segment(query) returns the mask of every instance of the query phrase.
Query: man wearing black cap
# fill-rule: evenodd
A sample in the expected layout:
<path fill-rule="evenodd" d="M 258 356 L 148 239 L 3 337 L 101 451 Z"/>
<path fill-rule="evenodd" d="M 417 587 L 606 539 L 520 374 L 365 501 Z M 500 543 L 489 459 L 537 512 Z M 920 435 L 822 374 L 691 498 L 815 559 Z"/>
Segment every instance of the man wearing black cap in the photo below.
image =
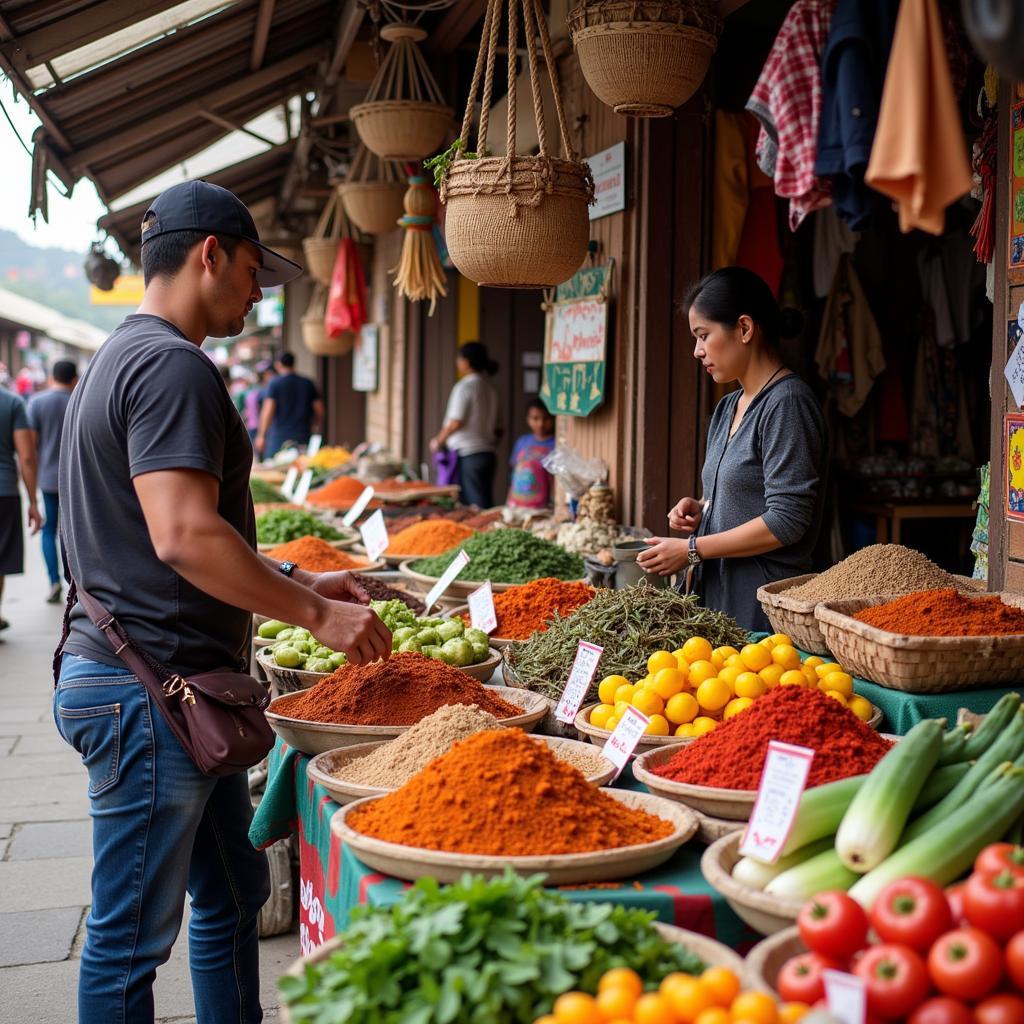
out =
<path fill-rule="evenodd" d="M 346 574 L 314 574 L 258 556 L 248 483 L 253 453 L 248 433 L 214 364 L 199 349 L 205 338 L 238 335 L 263 286 L 282 283 L 300 274 L 300 268 L 262 245 L 246 207 L 230 191 L 196 180 L 172 187 L 153 202 L 143 221 L 141 260 L 147 289 L 141 307 L 115 330 L 94 358 L 67 407 L 59 484 L 70 575 L 115 616 L 144 654 L 181 676 L 245 664 L 252 611 L 302 625 L 358 665 L 389 655 L 391 636 Z M 73 609 L 53 708 L 59 731 L 81 754 L 89 772 L 94 854 L 92 900 L 79 978 L 80 1024 L 153 1021 L 152 984 L 157 967 L 167 960 L 180 926 L 186 889 L 191 897 L 189 951 L 197 1019 L 202 1024 L 260 1022 L 257 915 L 269 892 L 265 859 L 247 841 L 251 809 L 245 773 L 214 778 L 200 773 L 141 684 L 78 604 Z"/>

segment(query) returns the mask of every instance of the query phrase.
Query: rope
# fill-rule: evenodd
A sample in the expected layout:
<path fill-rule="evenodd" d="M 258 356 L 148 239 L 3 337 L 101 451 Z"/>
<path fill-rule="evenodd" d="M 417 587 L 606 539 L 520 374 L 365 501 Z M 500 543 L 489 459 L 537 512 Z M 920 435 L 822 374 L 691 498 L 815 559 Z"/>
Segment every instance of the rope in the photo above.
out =
<path fill-rule="evenodd" d="M 489 0 L 489 5 L 493 5 L 494 9 L 487 46 L 487 52 L 477 145 L 477 153 L 481 154 L 485 152 L 490 109 L 493 87 L 500 21 L 499 17 L 502 0 Z"/>
<path fill-rule="evenodd" d="M 561 98 L 556 65 L 553 57 L 550 37 L 547 22 L 540 5 L 540 0 L 524 0 L 524 4 L 532 2 L 540 30 L 542 47 L 550 78 L 561 137 L 563 151 L 567 160 L 573 161 L 577 160 L 577 155 L 571 146 L 566 120 Z"/>
<path fill-rule="evenodd" d="M 528 57 L 531 88 L 533 97 L 540 155 L 544 157 L 548 157 L 545 114 L 540 82 L 536 46 L 537 28 L 533 6 L 531 0 L 524 0 L 524 28 L 526 45 Z"/>
<path fill-rule="evenodd" d="M 517 81 L 516 83 L 518 27 L 517 18 L 519 0 L 509 0 L 508 33 L 508 53 L 507 70 L 508 82 L 507 105 L 507 143 L 505 160 L 510 162 L 516 154 Z M 511 190 L 511 177 L 508 185 Z"/>
<path fill-rule="evenodd" d="M 481 34 L 481 43 L 479 47 L 460 135 L 461 150 L 465 151 L 469 144 L 469 140 L 474 102 L 479 86 L 484 64 L 485 52 L 485 41 L 489 35 L 494 7 L 494 2 L 488 2 Z"/>

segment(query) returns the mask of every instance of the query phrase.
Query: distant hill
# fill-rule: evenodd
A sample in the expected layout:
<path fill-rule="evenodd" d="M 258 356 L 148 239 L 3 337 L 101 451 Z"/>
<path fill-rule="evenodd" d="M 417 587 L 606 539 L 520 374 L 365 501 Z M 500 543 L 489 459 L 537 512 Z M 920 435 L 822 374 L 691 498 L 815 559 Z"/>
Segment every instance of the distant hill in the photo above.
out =
<path fill-rule="evenodd" d="M 84 272 L 83 265 L 87 253 L 53 248 L 41 248 L 30 246 L 11 231 L 0 228 L 0 285 L 10 291 L 39 302 L 68 316 L 80 319 L 106 330 L 112 330 L 129 310 L 119 307 L 94 306 L 90 304 L 90 287 Z"/>

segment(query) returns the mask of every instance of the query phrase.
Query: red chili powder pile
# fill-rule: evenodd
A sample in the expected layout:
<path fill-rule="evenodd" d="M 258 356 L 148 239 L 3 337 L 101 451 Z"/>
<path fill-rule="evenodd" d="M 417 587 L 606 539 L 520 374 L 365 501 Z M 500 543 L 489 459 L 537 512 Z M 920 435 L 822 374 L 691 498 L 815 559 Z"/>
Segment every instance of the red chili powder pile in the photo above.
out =
<path fill-rule="evenodd" d="M 814 786 L 870 771 L 889 749 L 891 745 L 840 703 L 819 691 L 795 686 L 784 686 L 772 689 L 741 714 L 724 721 L 715 729 L 685 746 L 667 763 L 653 770 L 656 774 L 676 782 L 728 789 L 757 790 L 770 740 L 776 740 L 811 748 L 815 751 L 807 786 Z"/>
<path fill-rule="evenodd" d="M 366 559 L 356 559 L 333 547 L 327 542 L 318 537 L 305 536 L 273 548 L 269 553 L 269 557 L 286 561 L 292 561 L 301 568 L 313 572 L 321 572 L 347 570 L 367 567 Z"/>
<path fill-rule="evenodd" d="M 520 586 L 516 586 L 494 596 L 494 605 L 497 618 L 497 627 L 494 635 L 502 639 L 526 640 L 536 632 L 546 631 L 556 612 L 566 616 L 577 608 L 590 602 L 596 593 L 587 583 L 569 582 L 547 577 Z M 464 620 L 469 623 L 469 616 L 463 615 Z"/>
<path fill-rule="evenodd" d="M 967 597 L 952 587 L 916 592 L 873 607 L 866 608 L 855 614 L 854 618 L 880 629 L 906 635 L 923 636 L 988 636 L 1024 633 L 1024 610 L 1004 604 L 998 596 Z"/>

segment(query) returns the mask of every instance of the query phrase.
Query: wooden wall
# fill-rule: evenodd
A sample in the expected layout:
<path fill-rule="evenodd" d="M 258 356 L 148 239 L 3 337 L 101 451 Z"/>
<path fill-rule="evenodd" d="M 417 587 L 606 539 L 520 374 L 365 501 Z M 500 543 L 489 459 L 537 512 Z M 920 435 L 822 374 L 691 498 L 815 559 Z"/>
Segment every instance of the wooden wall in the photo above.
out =
<path fill-rule="evenodd" d="M 398 230 L 388 235 L 378 237 L 375 241 L 370 280 L 370 320 L 380 325 L 378 390 L 366 395 L 366 422 L 365 439 L 384 446 L 399 456 L 406 454 L 404 445 L 406 425 L 405 408 L 406 338 L 409 315 L 407 303 L 397 297 L 388 271 L 398 263 L 403 234 Z"/>

